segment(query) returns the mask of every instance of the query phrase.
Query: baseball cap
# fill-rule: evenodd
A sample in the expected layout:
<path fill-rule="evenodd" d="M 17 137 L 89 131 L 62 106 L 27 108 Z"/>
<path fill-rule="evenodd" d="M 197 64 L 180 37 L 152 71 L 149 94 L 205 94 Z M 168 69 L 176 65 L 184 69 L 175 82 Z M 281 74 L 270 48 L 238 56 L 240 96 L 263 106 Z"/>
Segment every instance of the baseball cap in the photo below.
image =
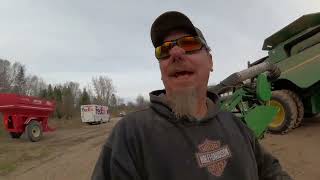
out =
<path fill-rule="evenodd" d="M 174 30 L 179 30 L 186 31 L 184 32 L 191 34 L 189 35 L 197 36 L 201 38 L 206 42 L 205 38 L 204 38 L 202 33 L 198 28 L 193 25 L 191 21 L 187 16 L 180 12 L 174 11 L 169 11 L 162 14 L 158 17 L 156 19 L 153 23 L 151 27 L 151 39 L 154 46 L 155 47 L 157 47 L 161 45 L 164 39 L 168 34 Z"/>

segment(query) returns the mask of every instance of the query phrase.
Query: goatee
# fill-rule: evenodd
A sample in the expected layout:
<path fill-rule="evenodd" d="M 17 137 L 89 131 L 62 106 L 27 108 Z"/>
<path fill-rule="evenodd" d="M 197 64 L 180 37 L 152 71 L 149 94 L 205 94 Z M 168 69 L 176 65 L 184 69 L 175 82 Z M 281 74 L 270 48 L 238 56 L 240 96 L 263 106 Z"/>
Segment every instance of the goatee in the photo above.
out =
<path fill-rule="evenodd" d="M 196 110 L 197 104 L 197 94 L 198 96 L 196 89 L 193 87 L 188 87 L 180 90 L 176 90 L 170 93 L 169 97 L 167 97 L 168 99 L 169 105 L 174 113 L 176 118 L 189 117 L 195 117 Z"/>

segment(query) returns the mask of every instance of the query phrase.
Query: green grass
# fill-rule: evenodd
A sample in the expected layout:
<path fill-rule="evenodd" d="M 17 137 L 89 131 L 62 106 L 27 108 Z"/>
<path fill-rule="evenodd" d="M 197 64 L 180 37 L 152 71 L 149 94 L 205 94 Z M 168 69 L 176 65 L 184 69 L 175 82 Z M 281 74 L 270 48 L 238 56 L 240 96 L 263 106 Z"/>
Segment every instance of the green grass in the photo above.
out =
<path fill-rule="evenodd" d="M 15 170 L 17 166 L 16 163 L 12 162 L 0 162 L 0 175 L 5 175 Z"/>
<path fill-rule="evenodd" d="M 0 140 L 8 137 L 8 135 L 6 131 L 3 127 L 0 126 Z"/>
<path fill-rule="evenodd" d="M 1 128 L 0 131 L 0 137 L 3 137 L 5 134 L 4 130 L 0 127 Z"/>
<path fill-rule="evenodd" d="M 5 133 L 7 133 L 5 127 L 4 126 L 2 114 L 0 112 L 0 138 L 3 137 L 4 137 L 8 134 Z"/>

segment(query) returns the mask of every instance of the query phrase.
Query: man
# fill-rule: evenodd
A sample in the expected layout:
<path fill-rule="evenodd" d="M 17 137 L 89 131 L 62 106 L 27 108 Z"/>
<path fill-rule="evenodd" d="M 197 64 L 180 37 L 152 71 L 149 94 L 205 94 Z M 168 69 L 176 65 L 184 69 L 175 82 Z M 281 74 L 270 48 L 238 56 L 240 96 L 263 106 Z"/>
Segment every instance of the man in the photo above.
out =
<path fill-rule="evenodd" d="M 171 11 L 161 15 L 156 19 L 151 28 L 151 37 L 155 50 L 155 55 L 158 60 L 165 89 L 151 92 L 150 97 L 150 108 L 127 115 L 116 125 L 103 148 L 91 178 L 97 180 L 107 179 L 118 180 L 201 180 L 207 179 L 232 180 L 282 180 L 291 179 L 281 168 L 279 161 L 263 150 L 250 130 L 239 120 L 234 117 L 232 113 L 220 111 L 216 104 L 217 95 L 206 91 L 210 72 L 214 69 L 210 49 L 200 30 L 194 26 L 190 20 L 182 13 Z"/>

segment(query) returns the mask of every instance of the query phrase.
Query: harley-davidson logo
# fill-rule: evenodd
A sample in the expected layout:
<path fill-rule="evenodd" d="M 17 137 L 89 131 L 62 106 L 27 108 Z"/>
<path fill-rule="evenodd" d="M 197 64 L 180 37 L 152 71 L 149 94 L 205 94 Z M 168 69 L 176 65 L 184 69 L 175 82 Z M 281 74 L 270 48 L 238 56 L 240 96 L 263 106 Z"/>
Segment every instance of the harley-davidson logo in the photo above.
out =
<path fill-rule="evenodd" d="M 231 157 L 231 152 L 228 146 L 226 145 L 225 145 L 221 147 L 220 142 L 221 141 L 213 141 L 206 139 L 203 143 L 198 146 L 199 152 L 200 153 L 196 153 L 197 160 L 200 167 L 207 167 L 208 171 L 215 176 L 221 176 L 227 163 L 227 159 Z"/>

